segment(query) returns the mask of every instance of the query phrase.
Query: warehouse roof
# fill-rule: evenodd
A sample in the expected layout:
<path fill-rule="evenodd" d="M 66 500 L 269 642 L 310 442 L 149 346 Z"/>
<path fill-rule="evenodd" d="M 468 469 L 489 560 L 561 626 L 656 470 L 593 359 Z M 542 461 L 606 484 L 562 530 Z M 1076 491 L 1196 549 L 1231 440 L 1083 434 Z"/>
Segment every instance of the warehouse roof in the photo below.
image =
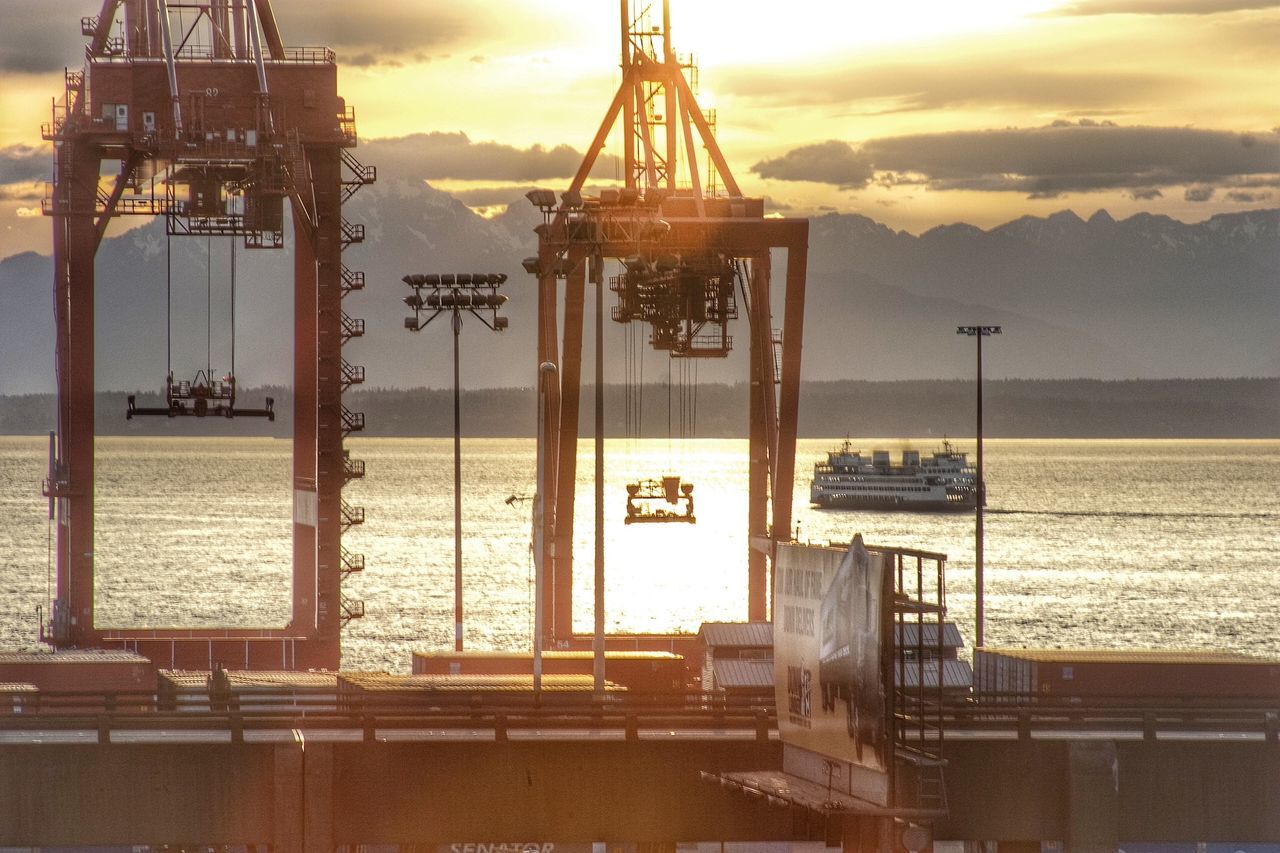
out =
<path fill-rule="evenodd" d="M 773 627 L 771 622 L 756 621 L 754 622 L 704 622 L 697 633 L 704 645 L 718 647 L 757 648 L 773 648 Z"/>

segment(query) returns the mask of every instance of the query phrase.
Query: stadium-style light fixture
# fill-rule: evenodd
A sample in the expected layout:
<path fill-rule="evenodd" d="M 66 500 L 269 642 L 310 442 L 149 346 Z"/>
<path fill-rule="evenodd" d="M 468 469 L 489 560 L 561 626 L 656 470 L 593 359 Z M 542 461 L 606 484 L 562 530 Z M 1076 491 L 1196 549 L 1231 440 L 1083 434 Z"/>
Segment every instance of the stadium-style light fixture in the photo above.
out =
<path fill-rule="evenodd" d="M 401 279 L 414 290 L 402 300 L 415 312 L 404 320 L 405 329 L 415 332 L 420 331 L 442 314 L 449 313 L 452 318 L 453 344 L 454 418 L 455 575 L 455 651 L 463 651 L 462 546 L 460 437 L 459 341 L 463 312 L 469 313 L 493 331 L 503 331 L 509 327 L 509 319 L 497 314 L 508 298 L 497 290 L 508 279 L 505 273 L 448 273 L 444 274 L 410 274 Z"/>

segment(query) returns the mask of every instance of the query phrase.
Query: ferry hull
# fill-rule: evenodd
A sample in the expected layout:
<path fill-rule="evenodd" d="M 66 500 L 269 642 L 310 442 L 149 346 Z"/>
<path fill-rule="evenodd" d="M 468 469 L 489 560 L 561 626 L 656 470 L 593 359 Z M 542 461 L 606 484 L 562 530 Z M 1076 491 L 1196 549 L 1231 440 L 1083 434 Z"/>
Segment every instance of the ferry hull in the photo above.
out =
<path fill-rule="evenodd" d="M 977 505 L 974 501 L 917 500 L 907 501 L 894 498 L 875 497 L 856 495 L 837 495 L 826 494 L 811 499 L 811 504 L 822 508 L 906 512 L 950 512 L 973 511 Z"/>

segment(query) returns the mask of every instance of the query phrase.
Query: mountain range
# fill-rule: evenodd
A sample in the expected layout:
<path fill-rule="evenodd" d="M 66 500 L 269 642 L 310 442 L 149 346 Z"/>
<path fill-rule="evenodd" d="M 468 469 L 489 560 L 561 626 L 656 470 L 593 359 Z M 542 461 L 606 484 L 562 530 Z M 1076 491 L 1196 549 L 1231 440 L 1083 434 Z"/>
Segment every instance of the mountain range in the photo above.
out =
<path fill-rule="evenodd" d="M 861 215 L 831 213 L 811 220 L 803 376 L 811 381 L 972 377 L 974 342 L 955 334 L 957 324 L 999 324 L 1004 332 L 984 347 L 984 375 L 993 378 L 1195 378 L 1280 375 L 1280 210 L 1250 210 L 1191 224 L 1144 213 L 1119 221 L 1100 210 L 1085 221 L 1070 211 L 1016 220 L 986 231 L 966 224 L 940 226 L 917 236 L 889 228 Z M 497 335 L 471 319 L 461 332 L 461 380 L 465 387 L 527 386 L 534 384 L 536 289 L 519 262 L 534 252 L 539 212 L 521 198 L 492 219 L 481 218 L 459 200 L 402 170 L 381 168 L 378 182 L 359 191 L 344 210 L 348 220 L 365 224 L 366 240 L 347 251 L 347 266 L 367 271 L 367 288 L 348 297 L 346 312 L 366 320 L 366 336 L 349 344 L 348 361 L 366 366 L 368 387 L 447 387 L 452 378 L 450 327 L 442 319 L 414 335 L 404 329 L 403 275 L 412 272 L 507 272 L 509 330 Z M 180 378 L 208 365 L 218 375 L 232 367 L 230 251 L 228 241 L 165 237 L 161 221 L 128 230 L 118 221 L 97 255 L 97 387 L 127 390 L 161 388 L 168 368 Z M 291 258 L 288 251 L 236 249 L 234 366 L 242 385 L 288 384 L 290 376 Z M 0 261 L 0 394 L 40 393 L 54 388 L 51 263 L 48 257 L 26 252 Z M 745 352 L 736 351 L 722 363 L 699 362 L 699 381 L 738 382 L 746 377 Z M 622 381 L 626 344 L 620 328 L 610 322 L 605 330 L 609 381 Z M 671 360 L 651 351 L 643 356 L 644 382 L 665 381 Z M 781 262 L 774 309 L 782 308 Z M 377 163 L 374 142 L 361 157 Z M 584 353 L 593 347 L 589 322 Z"/>

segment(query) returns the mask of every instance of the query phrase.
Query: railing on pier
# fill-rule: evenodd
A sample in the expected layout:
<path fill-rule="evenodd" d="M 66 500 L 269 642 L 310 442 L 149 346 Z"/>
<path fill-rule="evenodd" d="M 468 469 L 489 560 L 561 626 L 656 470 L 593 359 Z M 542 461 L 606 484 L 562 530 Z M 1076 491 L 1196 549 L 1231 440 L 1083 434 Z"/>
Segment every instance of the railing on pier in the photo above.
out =
<path fill-rule="evenodd" d="M 201 688 L 147 692 L 20 693 L 0 696 L 0 732 L 75 733 L 80 741 L 108 743 L 114 732 L 152 732 L 169 740 L 180 739 L 179 733 L 218 733 L 236 743 L 248 733 L 319 730 L 344 733 L 343 740 L 396 739 L 395 732 L 430 730 L 484 732 L 482 739 L 505 740 L 511 735 L 552 739 L 586 731 L 606 740 L 634 740 L 646 737 L 677 739 L 707 738 L 767 741 L 777 739 L 772 695 L 741 697 L 696 693 L 640 693 L 611 688 L 602 697 L 588 691 L 546 690 L 536 696 L 532 691 L 388 690 L 368 693 L 319 688 L 282 687 L 225 693 Z"/>
<path fill-rule="evenodd" d="M 389 689 L 367 692 L 325 687 L 263 687 L 226 694 L 195 687 L 154 692 L 92 692 L 0 691 L 0 732 L 41 731 L 196 730 L 236 732 L 300 729 L 344 730 L 353 733 L 429 728 L 433 730 L 482 729 L 503 740 L 511 730 L 536 731 L 554 739 L 556 732 L 589 730 L 634 740 L 641 731 L 677 733 L 717 733 L 763 740 L 776 739 L 776 716 L 772 693 L 738 696 L 692 692 L 645 692 L 611 689 L 602 696 L 583 690 L 547 689 L 537 696 L 530 690 Z M 1176 739 L 1208 734 L 1280 744 L 1280 708 L 1274 700 L 1170 703 L 1167 699 L 1145 702 L 1138 698 L 1111 701 L 1004 704 L 959 700 L 945 703 L 940 726 L 948 739 L 962 734 L 970 739 L 1051 738 L 1088 736 L 1129 740 Z M 909 708 L 899 723 L 916 724 Z"/>

